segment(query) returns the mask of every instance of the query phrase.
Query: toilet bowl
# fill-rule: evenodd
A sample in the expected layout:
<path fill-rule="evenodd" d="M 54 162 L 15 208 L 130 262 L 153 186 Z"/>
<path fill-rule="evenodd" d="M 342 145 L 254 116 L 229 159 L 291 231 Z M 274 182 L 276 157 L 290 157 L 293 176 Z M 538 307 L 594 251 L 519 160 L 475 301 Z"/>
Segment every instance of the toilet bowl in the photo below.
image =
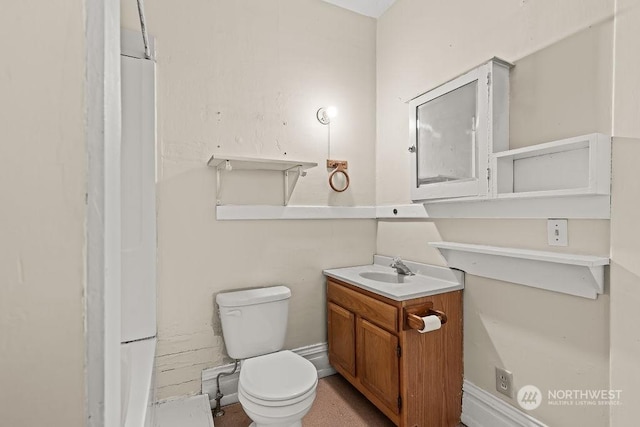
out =
<path fill-rule="evenodd" d="M 290 351 L 282 351 L 248 359 L 244 361 L 241 369 L 238 387 L 238 395 L 240 403 L 247 414 L 254 422 L 251 427 L 269 426 L 274 427 L 301 427 L 301 420 L 309 411 L 315 398 L 317 383 L 317 372 L 312 363 L 300 356 Z"/>
<path fill-rule="evenodd" d="M 284 286 L 271 287 L 221 293 L 216 296 L 226 348 L 229 356 L 242 361 L 238 386 L 238 398 L 247 415 L 254 421 L 251 427 L 301 427 L 301 420 L 308 413 L 315 398 L 318 378 L 316 369 L 312 363 L 300 356 L 283 348 L 288 316 L 288 305 L 291 294 L 290 289 Z"/>

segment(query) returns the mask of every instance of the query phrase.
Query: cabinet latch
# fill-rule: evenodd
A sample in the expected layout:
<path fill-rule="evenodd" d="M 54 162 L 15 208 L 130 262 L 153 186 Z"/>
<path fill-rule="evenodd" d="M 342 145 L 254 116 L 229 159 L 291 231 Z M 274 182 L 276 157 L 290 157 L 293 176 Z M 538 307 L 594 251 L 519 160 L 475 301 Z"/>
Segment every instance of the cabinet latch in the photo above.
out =
<path fill-rule="evenodd" d="M 401 347 L 398 345 L 396 349 L 398 359 L 399 358 L 401 357 Z"/>

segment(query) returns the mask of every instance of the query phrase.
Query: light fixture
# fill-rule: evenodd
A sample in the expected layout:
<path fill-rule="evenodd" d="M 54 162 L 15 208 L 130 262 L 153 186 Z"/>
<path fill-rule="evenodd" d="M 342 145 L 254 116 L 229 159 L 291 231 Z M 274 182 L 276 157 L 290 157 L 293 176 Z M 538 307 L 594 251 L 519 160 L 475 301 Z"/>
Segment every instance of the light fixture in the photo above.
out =
<path fill-rule="evenodd" d="M 337 116 L 337 109 L 334 105 L 327 107 L 323 107 L 318 110 L 316 114 L 317 120 L 322 124 L 327 126 L 327 169 L 332 172 L 329 174 L 328 181 L 331 188 L 336 192 L 340 193 L 345 191 L 350 186 L 350 178 L 347 169 L 348 162 L 341 160 L 332 160 L 331 157 L 331 125 L 330 127 L 331 120 Z M 336 186 L 333 181 L 335 176 L 339 173 L 343 175 L 344 181 L 342 188 Z"/>
<path fill-rule="evenodd" d="M 336 117 L 337 115 L 337 108 L 334 106 L 330 106 L 328 107 L 323 107 L 318 110 L 316 115 L 319 122 L 324 125 L 328 125 L 331 121 L 331 119 Z"/>

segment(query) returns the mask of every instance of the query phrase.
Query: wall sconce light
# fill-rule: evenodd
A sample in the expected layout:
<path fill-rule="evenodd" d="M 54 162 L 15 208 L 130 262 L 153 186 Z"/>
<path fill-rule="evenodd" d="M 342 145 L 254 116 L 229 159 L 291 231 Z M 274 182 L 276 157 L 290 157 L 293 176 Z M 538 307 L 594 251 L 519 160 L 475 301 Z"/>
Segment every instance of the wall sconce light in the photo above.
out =
<path fill-rule="evenodd" d="M 330 173 L 328 179 L 329 184 L 332 190 L 339 193 L 344 191 L 350 186 L 350 179 L 347 171 L 348 161 L 336 160 L 331 159 L 331 125 L 330 127 L 331 120 L 337 116 L 337 109 L 334 105 L 328 107 L 323 107 L 318 110 L 316 114 L 317 120 L 322 124 L 327 126 L 328 130 L 327 153 L 327 169 Z M 334 177 L 339 173 L 343 175 L 344 181 L 342 188 L 338 187 L 334 184 Z"/>
<path fill-rule="evenodd" d="M 331 121 L 331 119 L 336 117 L 337 115 L 337 108 L 334 106 L 330 106 L 328 107 L 323 107 L 318 110 L 316 115 L 319 122 L 324 125 L 328 125 Z"/>

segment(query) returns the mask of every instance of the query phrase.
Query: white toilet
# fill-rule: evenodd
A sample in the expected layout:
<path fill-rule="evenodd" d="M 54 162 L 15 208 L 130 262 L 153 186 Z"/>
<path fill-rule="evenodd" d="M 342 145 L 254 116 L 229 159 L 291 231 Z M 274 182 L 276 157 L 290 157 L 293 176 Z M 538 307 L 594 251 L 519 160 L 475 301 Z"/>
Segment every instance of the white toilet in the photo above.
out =
<path fill-rule="evenodd" d="M 229 356 L 235 359 L 247 359 L 242 361 L 238 387 L 239 400 L 246 414 L 254 421 L 250 427 L 270 426 L 275 427 L 300 427 L 302 418 L 308 413 L 315 398 L 318 379 L 316 370 L 313 364 L 304 358 L 288 350 L 281 351 L 284 344 L 287 324 L 289 299 L 291 295 L 290 289 L 284 286 L 269 287 L 217 294 L 216 299 L 219 308 L 224 340 Z"/>

